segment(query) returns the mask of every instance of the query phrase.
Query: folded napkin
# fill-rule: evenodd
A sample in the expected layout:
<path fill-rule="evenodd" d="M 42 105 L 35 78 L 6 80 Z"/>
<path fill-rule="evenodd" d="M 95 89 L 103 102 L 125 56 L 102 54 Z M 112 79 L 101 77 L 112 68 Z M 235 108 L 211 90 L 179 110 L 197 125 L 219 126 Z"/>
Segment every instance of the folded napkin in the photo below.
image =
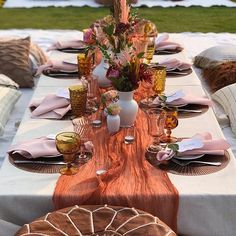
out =
<path fill-rule="evenodd" d="M 48 157 L 46 156 L 51 157 L 56 156 L 60 154 L 57 150 L 54 139 L 52 139 L 45 137 L 41 137 L 32 140 L 23 142 L 13 145 L 9 148 L 8 153 L 12 153 L 13 154 L 18 153 L 26 158 L 32 159 L 30 158 Z"/>
<path fill-rule="evenodd" d="M 206 105 L 210 106 L 213 104 L 211 100 L 206 96 L 198 96 L 185 93 L 181 90 L 180 90 L 165 96 L 167 97 L 166 104 L 169 105 L 175 106 L 187 104 L 195 104 Z M 164 102 L 160 100 L 160 97 L 156 97 L 153 101 L 153 104 L 160 105 Z"/>
<path fill-rule="evenodd" d="M 181 71 L 185 70 L 190 69 L 192 64 L 185 62 L 183 62 L 177 59 L 173 58 L 171 59 L 167 59 L 161 60 L 159 63 L 158 61 L 158 65 L 165 66 L 166 68 L 167 73 L 169 71 L 177 70 Z"/>
<path fill-rule="evenodd" d="M 32 112 L 32 117 L 35 118 L 40 118 L 57 119 L 61 119 L 71 108 L 70 104 L 70 100 L 63 97 L 56 96 L 55 94 L 50 94 L 41 100 L 37 100 L 33 101 L 32 102 L 29 107 L 32 109 L 34 109 Z"/>
<path fill-rule="evenodd" d="M 78 69 L 77 65 L 68 63 L 65 63 L 61 61 L 54 61 L 49 60 L 46 64 L 39 66 L 39 67 L 36 73 L 36 76 L 41 74 L 43 72 L 49 73 L 52 72 L 59 72 L 57 71 L 66 72 L 74 72 L 78 71 Z"/>
<path fill-rule="evenodd" d="M 170 50 L 174 50 L 173 51 L 177 49 L 182 49 L 182 47 L 179 43 L 168 41 L 169 37 L 169 34 L 166 33 L 162 35 L 156 39 L 156 42 L 155 49 L 157 51 Z"/>
<path fill-rule="evenodd" d="M 226 149 L 227 150 L 230 146 L 230 144 L 225 140 L 221 138 L 222 139 L 217 139 L 213 140 L 211 134 L 207 132 L 206 133 L 198 134 L 189 139 L 185 139 L 180 142 L 175 143 L 179 146 L 178 156 L 201 155 L 199 154 L 218 155 L 224 155 Z M 158 161 L 162 161 L 172 159 L 170 158 L 174 157 L 173 153 L 173 150 L 167 149 L 159 152 L 156 157 Z"/>
<path fill-rule="evenodd" d="M 58 49 L 64 49 L 68 48 L 79 49 L 83 48 L 87 45 L 81 40 L 68 40 L 64 41 L 58 41 L 52 44 L 47 50 L 48 51 Z"/>

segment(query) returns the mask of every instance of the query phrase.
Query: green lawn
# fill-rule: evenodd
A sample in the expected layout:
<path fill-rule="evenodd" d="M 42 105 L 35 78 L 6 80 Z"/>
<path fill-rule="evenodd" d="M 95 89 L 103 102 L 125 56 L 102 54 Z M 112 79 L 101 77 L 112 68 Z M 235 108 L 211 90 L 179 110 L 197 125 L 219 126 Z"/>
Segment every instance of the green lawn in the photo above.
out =
<path fill-rule="evenodd" d="M 156 7 L 152 8 L 139 8 L 139 14 L 144 18 L 152 20 L 157 26 L 159 32 L 184 32 L 188 31 L 193 32 L 229 32 L 236 33 L 236 8 L 218 7 L 205 8 L 199 7 L 191 7 L 187 8 L 183 7 L 167 8 Z M 24 28 L 47 29 L 74 29 L 81 30 L 88 27 L 93 21 L 106 15 L 110 12 L 108 8 L 73 7 L 58 8 L 49 7 L 48 8 L 12 9 L 0 8 L 0 29 L 6 29 L 15 28 L 20 29 Z"/>

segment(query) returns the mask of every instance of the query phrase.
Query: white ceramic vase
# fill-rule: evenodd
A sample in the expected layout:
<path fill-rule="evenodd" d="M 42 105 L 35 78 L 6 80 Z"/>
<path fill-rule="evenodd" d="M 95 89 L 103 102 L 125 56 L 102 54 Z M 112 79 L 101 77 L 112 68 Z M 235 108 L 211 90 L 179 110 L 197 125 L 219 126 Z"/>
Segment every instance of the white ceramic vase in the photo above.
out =
<path fill-rule="evenodd" d="M 118 115 L 107 115 L 107 127 L 110 134 L 112 134 L 118 132 L 120 127 L 120 116 Z"/>
<path fill-rule="evenodd" d="M 105 60 L 103 56 L 102 59 L 100 63 L 100 64 L 97 65 L 93 71 L 93 75 L 97 76 L 98 78 L 98 83 L 99 87 L 103 88 L 110 87 L 111 85 L 111 81 L 106 78 L 106 74 L 109 67 L 109 65 Z"/>
<path fill-rule="evenodd" d="M 134 91 L 124 92 L 118 91 L 119 96 L 119 100 L 117 102 L 121 108 L 120 114 L 120 127 L 129 127 L 133 126 L 137 115 L 138 109 L 138 105 L 136 101 L 133 98 Z"/>

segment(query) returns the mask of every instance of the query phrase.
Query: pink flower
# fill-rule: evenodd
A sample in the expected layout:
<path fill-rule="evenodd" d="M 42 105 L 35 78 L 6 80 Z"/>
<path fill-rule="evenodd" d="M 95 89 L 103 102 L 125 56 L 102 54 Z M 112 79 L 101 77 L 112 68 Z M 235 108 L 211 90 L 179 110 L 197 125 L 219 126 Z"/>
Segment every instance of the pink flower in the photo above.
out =
<path fill-rule="evenodd" d="M 91 28 L 83 30 L 83 40 L 85 43 L 92 44 L 94 42 L 93 37 L 93 30 Z"/>
<path fill-rule="evenodd" d="M 90 141 L 88 141 L 84 143 L 85 149 L 90 152 L 93 152 L 94 146 L 92 142 Z"/>
<path fill-rule="evenodd" d="M 118 68 L 115 66 L 110 66 L 108 69 L 108 70 L 106 75 L 108 79 L 111 78 L 118 78 L 120 76 L 120 72 Z"/>

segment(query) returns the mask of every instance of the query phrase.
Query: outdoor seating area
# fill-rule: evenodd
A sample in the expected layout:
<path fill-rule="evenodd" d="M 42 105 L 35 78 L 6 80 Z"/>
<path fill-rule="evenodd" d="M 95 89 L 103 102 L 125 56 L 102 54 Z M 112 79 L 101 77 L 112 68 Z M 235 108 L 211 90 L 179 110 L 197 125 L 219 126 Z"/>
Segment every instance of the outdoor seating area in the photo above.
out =
<path fill-rule="evenodd" d="M 236 207 L 236 108 L 236 33 L 194 33 L 188 32 L 176 33 L 158 32 L 158 27 L 151 21 L 132 14 L 132 7 L 123 0 L 113 0 L 113 11 L 82 30 L 0 29 L 0 208 L 0 236 L 21 235 L 135 235 L 167 235 L 210 236 L 233 235 L 236 230 L 235 217 Z M 15 1 L 7 0 L 2 7 L 8 8 Z M 170 3 L 181 4 L 188 1 L 162 1 Z M 55 1 L 55 4 L 67 4 L 71 1 Z M 108 3 L 95 0 L 97 5 Z M 37 5 L 39 1 L 31 1 Z M 45 5 L 51 1 L 43 1 Z M 140 4 L 139 0 L 133 4 Z"/>

